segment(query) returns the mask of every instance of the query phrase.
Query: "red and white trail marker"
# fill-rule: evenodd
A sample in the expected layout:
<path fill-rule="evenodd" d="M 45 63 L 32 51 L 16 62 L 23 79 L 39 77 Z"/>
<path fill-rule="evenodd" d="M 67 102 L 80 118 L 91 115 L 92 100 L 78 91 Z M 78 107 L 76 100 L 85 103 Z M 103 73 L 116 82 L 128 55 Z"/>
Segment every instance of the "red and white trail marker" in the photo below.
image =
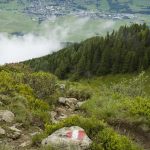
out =
<path fill-rule="evenodd" d="M 79 140 L 83 140 L 86 134 L 85 133 L 83 130 L 75 130 L 71 131 L 68 131 L 66 134 L 67 137 L 71 139 Z"/>

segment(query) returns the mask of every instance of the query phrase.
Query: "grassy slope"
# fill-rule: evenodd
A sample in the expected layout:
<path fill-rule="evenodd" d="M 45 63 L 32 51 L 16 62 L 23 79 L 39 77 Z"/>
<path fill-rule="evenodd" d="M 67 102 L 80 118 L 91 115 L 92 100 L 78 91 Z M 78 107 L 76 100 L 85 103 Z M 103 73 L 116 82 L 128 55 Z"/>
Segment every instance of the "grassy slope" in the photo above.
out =
<path fill-rule="evenodd" d="M 122 136 L 113 130 L 107 124 L 109 118 L 114 119 L 115 117 L 114 112 L 118 114 L 118 103 L 120 107 L 123 99 L 117 95 L 112 95 L 117 97 L 117 101 L 114 99 L 108 99 L 112 96 L 107 94 L 108 90 L 104 90 L 104 94 L 99 88 L 104 86 L 101 84 L 110 85 L 110 82 L 117 82 L 121 81 L 123 77 L 130 79 L 131 75 L 122 75 L 110 76 L 95 78 L 87 80 L 86 79 L 79 82 L 62 81 L 58 81 L 54 76 L 48 73 L 40 72 L 36 73 L 27 68 L 23 66 L 12 66 L 0 67 L 0 101 L 3 103 L 0 107 L 0 109 L 7 109 L 12 111 L 15 115 L 15 122 L 8 124 L 4 122 L 0 125 L 7 131 L 9 126 L 15 123 L 23 123 L 21 129 L 26 136 L 27 136 L 34 131 L 38 131 L 40 126 L 44 130 L 41 134 L 36 136 L 32 138 L 34 146 L 39 146 L 40 140 L 54 132 L 56 130 L 62 127 L 75 125 L 80 126 L 85 129 L 87 133 L 93 141 L 93 144 L 90 150 L 139 150 L 126 136 Z M 66 92 L 73 88 L 74 89 L 79 91 L 83 97 L 86 91 L 91 91 L 93 95 L 83 107 L 82 109 L 87 113 L 82 116 L 70 118 L 58 124 L 52 124 L 50 120 L 49 113 L 53 106 L 57 104 L 56 101 L 59 96 L 64 96 L 67 94 L 64 92 L 62 93 L 59 88 L 60 83 L 66 83 Z M 5 136 L 1 138 L 7 142 L 8 146 L 16 146 L 16 147 L 20 144 L 21 140 L 15 141 L 11 140 L 8 142 Z M 122 117 L 125 115 L 134 121 L 135 120 L 134 116 L 122 111 L 122 113 L 118 116 Z M 28 149 L 34 148 L 32 144 Z M 4 149 L 3 145 L 0 144 L 0 149 L 1 147 Z M 126 102 L 131 102 L 128 98 Z M 40 147 L 35 147 L 36 150 Z M 83 89 L 85 92 L 81 92 Z M 112 105 L 115 109 L 112 109 Z M 26 139 L 22 139 L 23 142 Z M 150 81 L 149 79 L 147 86 Z M 132 75 L 134 77 L 136 75 Z"/>
<path fill-rule="evenodd" d="M 82 107 L 83 111 L 86 112 L 86 115 L 91 117 L 91 116 L 101 120 L 103 119 L 116 129 L 119 133 L 127 135 L 130 138 L 135 140 L 138 144 L 143 146 L 144 148 L 148 150 L 150 147 L 148 134 L 150 130 L 150 101 L 149 103 L 150 97 L 149 99 L 150 93 L 150 85 L 149 87 L 150 79 L 150 73 L 146 73 L 141 79 L 136 75 L 132 74 L 120 75 L 110 75 L 102 77 L 98 77 L 91 79 L 85 79 L 80 81 L 80 83 L 76 83 L 72 84 L 74 88 L 79 89 L 86 88 L 91 91 L 93 95 L 91 99 L 89 99 L 87 103 L 85 103 Z M 142 91 L 145 92 L 145 95 L 139 95 L 139 91 L 133 96 L 128 95 L 129 91 L 133 91 L 131 93 L 135 92 L 132 87 L 135 83 L 136 85 L 135 90 L 136 88 L 136 90 L 141 87 L 143 87 Z M 112 89 L 119 86 L 120 90 L 121 88 L 120 92 L 116 92 L 116 91 Z M 123 86 L 124 85 L 119 83 L 124 80 L 125 80 L 127 81 L 127 85 Z M 123 91 L 127 89 L 126 88 L 128 86 L 129 90 L 127 93 Z M 144 78 L 146 78 L 146 82 L 140 83 Z M 129 83 L 129 81 L 131 82 L 133 83 Z"/>
<path fill-rule="evenodd" d="M 4 11 L 0 12 L 0 32 L 9 32 L 7 33 L 16 32 L 30 32 L 36 30 L 37 30 L 37 26 L 38 24 L 36 22 L 32 21 L 30 17 L 26 16 L 25 14 L 14 12 L 7 11 Z"/>

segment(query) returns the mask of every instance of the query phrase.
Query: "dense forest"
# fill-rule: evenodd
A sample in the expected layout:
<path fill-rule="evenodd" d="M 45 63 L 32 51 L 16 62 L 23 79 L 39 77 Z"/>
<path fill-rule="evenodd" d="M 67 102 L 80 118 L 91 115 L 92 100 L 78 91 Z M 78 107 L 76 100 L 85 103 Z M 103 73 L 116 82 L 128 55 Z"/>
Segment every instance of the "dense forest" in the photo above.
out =
<path fill-rule="evenodd" d="M 114 31 L 110 34 L 109 32 L 105 37 L 94 37 L 80 43 L 76 43 L 70 46 L 52 54 L 39 58 L 30 60 L 25 62 L 25 63 L 30 65 L 35 71 L 43 70 L 44 71 L 48 71 L 53 73 L 62 79 L 70 77 L 74 79 L 78 79 L 80 77 L 86 77 L 104 75 L 109 74 L 124 73 L 128 73 L 139 72 L 148 69 L 150 65 L 150 29 L 144 24 L 142 25 L 134 24 L 129 27 L 125 26 L 120 27 L 119 31 Z"/>

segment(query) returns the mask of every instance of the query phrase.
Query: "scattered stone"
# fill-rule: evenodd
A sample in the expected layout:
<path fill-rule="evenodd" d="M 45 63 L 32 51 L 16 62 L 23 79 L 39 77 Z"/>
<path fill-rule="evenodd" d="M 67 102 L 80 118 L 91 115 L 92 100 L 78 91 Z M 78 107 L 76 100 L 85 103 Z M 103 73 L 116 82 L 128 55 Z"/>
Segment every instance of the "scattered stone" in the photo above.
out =
<path fill-rule="evenodd" d="M 14 115 L 11 111 L 5 110 L 0 110 L 0 121 L 4 121 L 9 123 L 13 121 L 14 119 Z"/>
<path fill-rule="evenodd" d="M 21 135 L 21 133 L 19 132 L 10 132 L 12 133 L 8 133 L 7 136 L 12 139 L 15 140 L 19 139 Z"/>
<path fill-rule="evenodd" d="M 66 85 L 64 84 L 60 84 L 59 86 L 62 91 L 64 91 L 66 87 Z"/>
<path fill-rule="evenodd" d="M 4 105 L 3 104 L 0 100 L 0 106 Z"/>
<path fill-rule="evenodd" d="M 51 111 L 50 116 L 51 114 L 51 119 L 52 123 L 58 123 L 56 116 L 58 114 L 54 111 Z"/>
<path fill-rule="evenodd" d="M 22 127 L 23 125 L 23 123 L 16 123 L 12 126 L 19 128 L 17 127 Z"/>
<path fill-rule="evenodd" d="M 14 126 L 8 128 L 9 130 L 7 134 L 8 137 L 14 140 L 18 139 L 19 137 L 20 139 L 21 133 L 22 131 L 18 129 Z"/>
<path fill-rule="evenodd" d="M 64 150 L 68 150 L 72 149 L 77 150 L 84 150 L 89 148 L 92 142 L 85 132 L 84 129 L 81 128 L 77 126 L 73 126 L 71 127 L 67 127 L 60 129 L 56 131 L 45 139 L 42 140 L 42 145 L 44 146 L 49 145 L 53 147 L 55 149 Z"/>
<path fill-rule="evenodd" d="M 69 107 L 67 108 L 71 108 L 74 112 L 75 108 L 75 107 L 78 102 L 78 100 L 74 98 L 68 98 L 60 97 L 58 101 L 59 103 L 63 105 Z"/>
<path fill-rule="evenodd" d="M 59 121 L 69 117 L 70 116 L 76 113 L 74 112 L 79 109 L 85 102 L 86 101 L 82 102 L 79 101 L 75 98 L 71 98 L 59 97 L 59 100 L 58 101 L 60 105 L 58 105 L 60 106 L 56 108 L 54 112 L 53 110 L 50 114 L 51 116 L 52 123 L 58 123 Z"/>
<path fill-rule="evenodd" d="M 60 120 L 58 121 L 68 118 L 68 116 L 69 115 L 63 114 L 56 119 L 58 120 Z"/>
<path fill-rule="evenodd" d="M 5 135 L 5 133 L 6 133 L 4 129 L 0 127 L 0 135 Z"/>
<path fill-rule="evenodd" d="M 66 105 L 74 111 L 75 109 L 76 103 L 77 105 L 78 100 L 74 98 L 67 98 L 66 101 Z"/>
<path fill-rule="evenodd" d="M 58 101 L 60 104 L 65 104 L 66 102 L 66 98 L 62 97 L 60 97 Z"/>
<path fill-rule="evenodd" d="M 33 143 L 30 141 L 26 141 L 24 142 L 18 146 L 24 148 L 29 146 Z"/>
<path fill-rule="evenodd" d="M 150 129 L 148 125 L 144 124 L 140 126 L 143 131 L 147 133 L 150 133 Z"/>
<path fill-rule="evenodd" d="M 9 128 L 9 129 L 15 132 L 20 132 L 22 131 L 18 129 L 14 126 L 10 127 Z"/>
<path fill-rule="evenodd" d="M 56 108 L 56 115 L 54 116 L 59 115 L 57 116 L 65 114 L 66 112 L 65 108 L 58 107 L 60 108 Z"/>
<path fill-rule="evenodd" d="M 41 133 L 39 132 L 33 132 L 35 133 L 30 133 L 31 136 L 34 136 Z"/>
<path fill-rule="evenodd" d="M 76 105 L 76 109 L 78 109 L 87 101 L 82 101 L 84 102 L 78 102 Z"/>

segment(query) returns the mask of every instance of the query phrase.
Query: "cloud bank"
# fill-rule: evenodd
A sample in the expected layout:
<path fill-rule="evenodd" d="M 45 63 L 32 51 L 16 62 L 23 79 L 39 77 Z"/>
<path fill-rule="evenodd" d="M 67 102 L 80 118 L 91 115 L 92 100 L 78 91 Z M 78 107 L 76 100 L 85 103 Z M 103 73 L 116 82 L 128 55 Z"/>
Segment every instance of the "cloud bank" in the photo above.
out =
<path fill-rule="evenodd" d="M 0 64 L 15 62 L 23 61 L 28 59 L 38 57 L 51 53 L 51 52 L 61 48 L 61 45 L 59 41 L 50 37 L 47 38 L 45 37 L 36 36 L 32 34 L 25 35 L 22 37 L 13 36 L 9 38 L 8 36 L 1 34 L 0 37 Z"/>
<path fill-rule="evenodd" d="M 12 63 L 21 61 L 46 55 L 58 50 L 62 48 L 63 47 L 62 42 L 67 42 L 72 41 L 76 38 L 79 37 L 86 38 L 93 36 L 95 34 L 92 30 L 94 29 L 86 30 L 86 28 L 90 21 L 88 18 L 82 19 L 84 18 L 80 19 L 82 18 L 71 21 L 69 22 L 71 23 L 64 22 L 61 24 L 56 24 L 55 26 L 51 27 L 47 24 L 44 25 L 44 31 L 46 31 L 46 34 L 36 35 L 32 33 L 26 34 L 22 36 L 10 35 L 2 33 L 0 33 L 0 65 L 2 65 L 6 63 Z M 110 21 L 105 22 L 100 25 L 101 26 L 97 25 L 99 29 L 100 26 L 102 30 L 106 29 L 106 30 L 114 25 L 114 22 Z M 82 37 L 83 33 L 84 37 Z"/>

